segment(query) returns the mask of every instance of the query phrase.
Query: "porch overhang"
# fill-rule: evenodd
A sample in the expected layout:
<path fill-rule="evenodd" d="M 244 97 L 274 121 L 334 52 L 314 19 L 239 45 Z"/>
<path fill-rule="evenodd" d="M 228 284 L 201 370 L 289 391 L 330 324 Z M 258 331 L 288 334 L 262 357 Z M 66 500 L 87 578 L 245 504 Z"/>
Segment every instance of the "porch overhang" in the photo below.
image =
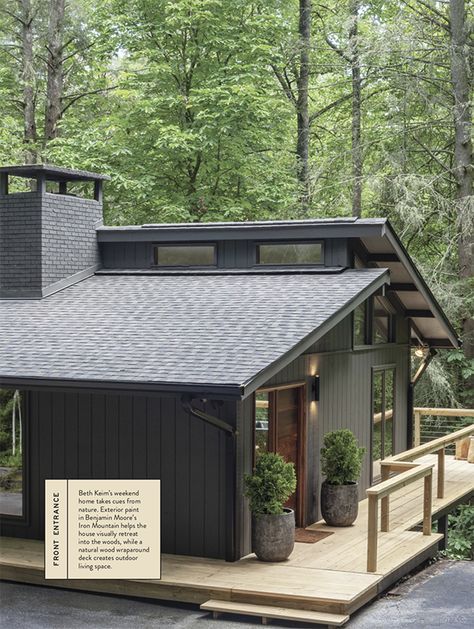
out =
<path fill-rule="evenodd" d="M 380 235 L 374 238 L 371 234 L 361 237 L 361 245 L 360 255 L 367 264 L 375 268 L 389 268 L 391 277 L 390 296 L 410 320 L 412 344 L 437 349 L 459 348 L 462 344 L 456 332 L 389 222 L 387 219 L 380 227 Z"/>

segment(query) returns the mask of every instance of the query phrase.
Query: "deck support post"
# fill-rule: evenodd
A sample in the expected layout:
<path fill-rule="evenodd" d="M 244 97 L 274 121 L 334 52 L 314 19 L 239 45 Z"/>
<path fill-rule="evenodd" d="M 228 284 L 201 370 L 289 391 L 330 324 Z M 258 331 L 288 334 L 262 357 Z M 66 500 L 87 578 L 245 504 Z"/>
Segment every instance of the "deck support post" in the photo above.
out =
<path fill-rule="evenodd" d="M 431 535 L 432 521 L 432 470 L 430 473 L 424 477 L 424 489 L 423 512 L 423 535 Z"/>
<path fill-rule="evenodd" d="M 381 532 L 388 532 L 390 524 L 389 517 L 389 509 L 390 505 L 389 503 L 390 499 L 388 495 L 381 499 Z M 381 470 L 381 480 L 382 482 L 388 479 L 390 474 L 390 467 L 382 465 Z"/>
<path fill-rule="evenodd" d="M 445 515 L 437 520 L 437 529 L 438 533 L 443 535 L 443 539 L 439 541 L 438 548 L 440 550 L 446 550 L 447 545 L 448 541 L 448 515 Z"/>
<path fill-rule="evenodd" d="M 378 499 L 377 495 L 368 495 L 368 536 L 367 559 L 367 572 L 375 572 L 377 567 L 378 524 Z"/>
<path fill-rule="evenodd" d="M 37 181 L 36 187 L 36 191 L 41 194 L 45 194 L 46 192 L 46 178 L 44 174 L 45 173 L 39 173 L 36 177 L 36 183 Z"/>
<path fill-rule="evenodd" d="M 414 447 L 416 447 L 420 445 L 421 441 L 421 412 L 417 410 L 415 410 L 414 415 L 414 433 L 413 437 L 414 441 Z"/>
<path fill-rule="evenodd" d="M 438 458 L 437 485 L 437 498 L 440 499 L 444 498 L 445 473 L 445 449 L 444 447 L 437 451 Z"/>

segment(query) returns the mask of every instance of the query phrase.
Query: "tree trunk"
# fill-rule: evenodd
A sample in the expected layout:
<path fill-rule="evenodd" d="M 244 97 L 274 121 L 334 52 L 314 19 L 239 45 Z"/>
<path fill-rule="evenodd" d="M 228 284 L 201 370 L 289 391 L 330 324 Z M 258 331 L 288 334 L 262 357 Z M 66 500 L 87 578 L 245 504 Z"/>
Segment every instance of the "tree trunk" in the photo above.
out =
<path fill-rule="evenodd" d="M 65 0 L 51 0 L 50 5 L 47 49 L 48 53 L 47 82 L 47 88 L 45 114 L 45 133 L 44 144 L 58 136 L 58 126 L 61 116 L 61 103 L 63 88 L 63 44 Z"/>
<path fill-rule="evenodd" d="M 352 187 L 352 215 L 356 217 L 360 217 L 362 208 L 362 189 L 363 159 L 361 141 L 361 79 L 360 62 L 358 44 L 358 15 L 360 3 L 359 0 L 351 0 L 350 15 L 349 43 L 351 64 L 352 82 L 352 176 L 353 180 Z"/>
<path fill-rule="evenodd" d="M 37 159 L 36 146 L 37 137 L 36 120 L 35 70 L 34 65 L 33 38 L 33 13 L 31 4 L 31 0 L 19 0 L 20 8 L 22 69 L 23 99 L 23 112 L 25 153 L 24 158 L 27 164 L 35 163 Z"/>
<path fill-rule="evenodd" d="M 309 168 L 309 155 L 310 129 L 308 99 L 309 73 L 310 67 L 311 9 L 311 0 L 300 0 L 299 5 L 299 29 L 300 63 L 299 73 L 297 79 L 297 145 L 296 149 L 297 157 L 297 172 L 300 189 L 300 201 L 303 212 L 307 212 L 310 201 Z"/>
<path fill-rule="evenodd" d="M 458 218 L 458 247 L 460 280 L 465 283 L 467 289 L 468 280 L 472 277 L 472 256 L 473 236 L 469 218 L 472 214 L 474 204 L 473 191 L 474 168 L 473 163 L 473 149 L 471 137 L 472 127 L 472 115 L 470 103 L 470 95 L 473 87 L 469 65 L 469 35 L 465 4 L 465 0 L 450 0 L 451 71 L 454 105 L 454 126 L 455 132 L 454 171 L 457 189 L 456 198 Z M 468 318 L 463 321 L 463 338 L 465 355 L 469 358 L 474 358 L 474 324 L 472 318 Z"/>

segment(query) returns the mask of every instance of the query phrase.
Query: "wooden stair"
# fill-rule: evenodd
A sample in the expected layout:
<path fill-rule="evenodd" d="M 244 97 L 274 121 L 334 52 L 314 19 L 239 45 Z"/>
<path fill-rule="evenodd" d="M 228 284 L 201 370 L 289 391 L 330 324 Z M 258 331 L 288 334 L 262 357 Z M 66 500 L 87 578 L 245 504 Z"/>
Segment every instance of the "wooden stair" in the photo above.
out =
<path fill-rule="evenodd" d="M 216 619 L 220 613 L 227 613 L 254 616 L 262 618 L 262 624 L 267 624 L 268 619 L 288 620 L 297 622 L 312 623 L 320 625 L 325 625 L 329 627 L 344 625 L 349 619 L 348 615 L 328 613 L 301 609 L 295 609 L 266 605 L 258 605 L 242 602 L 237 602 L 212 599 L 200 605 L 200 609 L 206 611 L 211 611 Z"/>

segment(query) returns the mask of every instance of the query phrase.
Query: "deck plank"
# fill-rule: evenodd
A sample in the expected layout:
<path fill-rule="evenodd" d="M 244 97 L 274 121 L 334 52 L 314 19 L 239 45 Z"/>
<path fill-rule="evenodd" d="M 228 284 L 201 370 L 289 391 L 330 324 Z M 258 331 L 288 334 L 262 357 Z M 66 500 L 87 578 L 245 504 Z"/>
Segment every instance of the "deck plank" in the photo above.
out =
<path fill-rule="evenodd" d="M 201 605 L 200 609 L 207 611 L 255 616 L 265 618 L 270 618 L 311 623 L 324 624 L 332 626 L 341 626 L 346 623 L 349 619 L 348 615 L 333 614 L 321 612 L 315 612 L 307 610 L 300 610 L 284 608 L 272 606 L 257 605 L 216 600 L 209 600 Z"/>

